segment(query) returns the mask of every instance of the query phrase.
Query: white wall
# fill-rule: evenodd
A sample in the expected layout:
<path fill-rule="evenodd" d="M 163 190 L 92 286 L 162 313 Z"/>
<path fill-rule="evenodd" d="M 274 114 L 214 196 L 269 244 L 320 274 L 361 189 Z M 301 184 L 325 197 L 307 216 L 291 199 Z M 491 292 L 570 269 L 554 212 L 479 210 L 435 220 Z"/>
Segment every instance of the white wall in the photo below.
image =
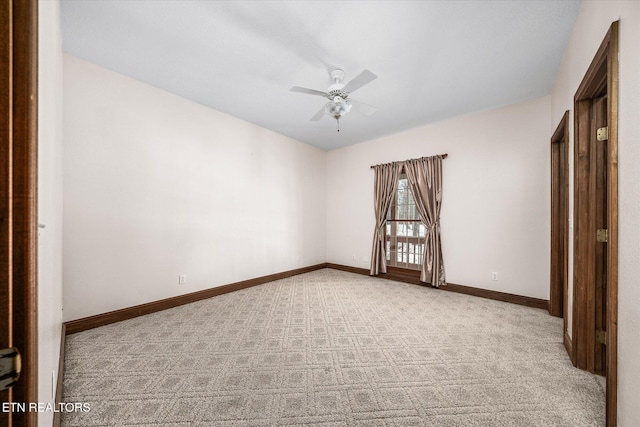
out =
<path fill-rule="evenodd" d="M 39 9 L 39 62 L 38 91 L 38 221 L 47 227 L 39 230 L 38 258 L 38 402 L 54 402 L 54 382 L 57 378 L 62 316 L 62 140 L 62 47 L 60 24 L 60 3 L 56 1 L 40 1 L 38 5 Z M 39 413 L 39 425 L 49 427 L 52 423 L 52 413 Z"/>
<path fill-rule="evenodd" d="M 252 278 L 325 262 L 325 152 L 313 147 L 150 86 L 66 54 L 64 60 L 64 278 L 64 319 L 70 320 Z M 178 285 L 179 274 L 187 274 L 187 285 Z"/>
<path fill-rule="evenodd" d="M 327 162 L 327 262 L 368 268 L 374 227 L 373 198 L 373 172 L 370 165 L 443 153 L 450 155 L 443 163 L 443 198 L 441 221 L 444 263 L 448 282 L 532 297 L 549 299 L 549 187 L 550 183 L 549 144 L 551 133 L 549 118 L 550 98 L 544 97 L 506 107 L 441 122 L 360 144 L 329 152 Z M 494 271 L 499 273 L 499 281 L 491 281 L 491 275 Z"/>
<path fill-rule="evenodd" d="M 612 22 L 619 20 L 619 139 L 619 244 L 618 353 L 618 424 L 624 427 L 636 426 L 640 417 L 640 406 L 637 401 L 640 394 L 640 321 L 640 288 L 638 284 L 640 271 L 640 189 L 640 3 L 632 1 L 584 1 L 582 5 L 571 36 L 552 94 L 552 121 L 557 122 L 566 109 L 571 111 L 570 153 L 573 157 L 573 97 L 586 71 Z M 572 284 L 572 268 L 571 264 L 569 284 Z M 573 190 L 571 186 L 570 194 L 572 199 Z"/>

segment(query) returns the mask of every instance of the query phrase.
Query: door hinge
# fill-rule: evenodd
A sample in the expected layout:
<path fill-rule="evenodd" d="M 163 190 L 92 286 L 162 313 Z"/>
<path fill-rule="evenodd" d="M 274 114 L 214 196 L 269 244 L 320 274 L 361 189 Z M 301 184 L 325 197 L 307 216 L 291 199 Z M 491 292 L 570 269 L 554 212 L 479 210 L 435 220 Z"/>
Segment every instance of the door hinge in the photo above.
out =
<path fill-rule="evenodd" d="M 601 344 L 606 345 L 607 336 L 606 331 L 598 330 L 596 332 L 596 342 L 600 343 Z"/>
<path fill-rule="evenodd" d="M 608 140 L 608 127 L 597 128 L 597 141 L 603 141 Z"/>
<path fill-rule="evenodd" d="M 20 376 L 21 368 L 21 357 L 19 351 L 15 348 L 6 348 L 1 350 L 0 351 L 0 390 L 4 390 L 9 388 L 17 382 Z"/>
<path fill-rule="evenodd" d="M 608 242 L 608 230 L 606 229 L 598 229 L 596 233 L 596 236 L 597 242 Z"/>

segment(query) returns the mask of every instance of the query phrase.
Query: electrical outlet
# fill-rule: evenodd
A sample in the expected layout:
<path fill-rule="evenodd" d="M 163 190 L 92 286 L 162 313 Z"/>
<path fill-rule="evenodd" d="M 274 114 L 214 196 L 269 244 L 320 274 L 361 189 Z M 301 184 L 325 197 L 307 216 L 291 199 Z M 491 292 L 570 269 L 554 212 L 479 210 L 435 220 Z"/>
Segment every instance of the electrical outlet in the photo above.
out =
<path fill-rule="evenodd" d="M 491 275 L 491 280 L 494 281 L 498 281 L 498 272 L 492 272 Z"/>
<path fill-rule="evenodd" d="M 355 254 L 352 255 L 352 260 L 355 261 L 356 261 L 357 258 Z"/>
<path fill-rule="evenodd" d="M 187 278 L 185 274 L 181 274 L 183 275 L 179 275 L 179 279 L 178 284 L 186 284 L 187 280 Z"/>

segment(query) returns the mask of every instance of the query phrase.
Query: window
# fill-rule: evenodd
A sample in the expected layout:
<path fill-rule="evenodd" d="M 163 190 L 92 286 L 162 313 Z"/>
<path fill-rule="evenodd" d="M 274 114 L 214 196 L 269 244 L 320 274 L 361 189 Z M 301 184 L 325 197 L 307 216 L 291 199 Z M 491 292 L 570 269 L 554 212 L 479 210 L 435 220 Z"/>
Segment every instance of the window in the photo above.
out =
<path fill-rule="evenodd" d="M 386 225 L 386 255 L 387 265 L 403 268 L 417 270 L 421 269 L 425 243 L 426 229 L 416 209 L 414 198 L 409 188 L 409 184 L 405 174 L 402 174 L 399 179 L 398 188 L 388 214 Z"/>

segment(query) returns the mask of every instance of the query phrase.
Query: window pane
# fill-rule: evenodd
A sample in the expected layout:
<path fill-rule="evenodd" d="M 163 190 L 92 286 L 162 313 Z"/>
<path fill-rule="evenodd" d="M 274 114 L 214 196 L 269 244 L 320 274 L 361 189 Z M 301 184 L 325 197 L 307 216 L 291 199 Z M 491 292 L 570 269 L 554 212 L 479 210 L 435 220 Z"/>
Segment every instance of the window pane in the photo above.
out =
<path fill-rule="evenodd" d="M 406 196 L 407 203 L 414 204 L 415 204 L 415 199 L 414 201 L 413 195 L 410 190 L 411 189 L 407 189 L 406 194 L 407 192 L 407 198 Z"/>
<path fill-rule="evenodd" d="M 419 227 L 419 236 L 421 237 L 425 237 L 426 235 L 426 228 L 422 222 L 420 222 Z"/>
<path fill-rule="evenodd" d="M 402 200 L 404 193 L 399 193 L 399 200 L 397 206 L 396 215 L 396 219 L 406 219 L 407 217 L 407 207 L 405 203 Z"/>
<path fill-rule="evenodd" d="M 409 246 L 410 254 L 410 258 L 409 262 L 412 263 L 417 263 L 417 258 L 416 254 L 417 250 L 417 245 L 415 245 L 412 243 L 411 242 Z"/>
<path fill-rule="evenodd" d="M 391 224 L 392 223 L 388 222 L 386 224 L 386 235 L 389 236 L 391 235 Z"/>
<path fill-rule="evenodd" d="M 411 207 L 410 218 L 412 219 L 419 220 L 420 218 L 416 207 L 414 203 Z"/>

